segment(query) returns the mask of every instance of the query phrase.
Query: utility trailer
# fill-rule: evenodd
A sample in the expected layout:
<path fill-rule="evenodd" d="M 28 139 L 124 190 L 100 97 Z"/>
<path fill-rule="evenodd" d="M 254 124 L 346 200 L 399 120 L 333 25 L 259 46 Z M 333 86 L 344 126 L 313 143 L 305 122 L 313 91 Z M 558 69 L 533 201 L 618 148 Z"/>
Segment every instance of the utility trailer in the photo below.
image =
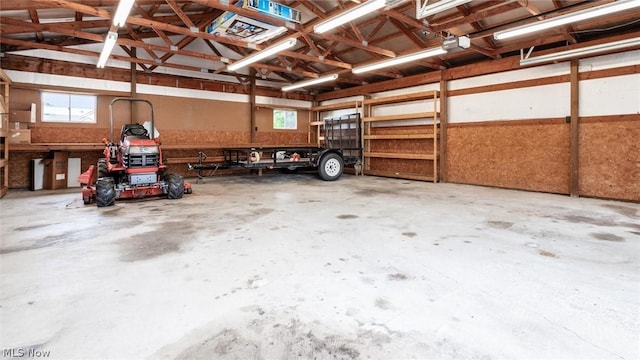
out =
<path fill-rule="evenodd" d="M 324 146 L 301 145 L 291 146 L 286 145 L 278 146 L 265 146 L 226 148 L 222 149 L 224 162 L 220 164 L 205 164 L 206 155 L 199 153 L 198 164 L 188 164 L 188 170 L 197 170 L 199 179 L 203 178 L 203 170 L 232 169 L 280 169 L 286 172 L 294 172 L 302 168 L 317 168 L 318 174 L 323 180 L 330 181 L 337 180 L 342 174 L 345 166 L 352 165 L 361 160 L 362 156 L 361 125 L 360 115 L 356 113 L 327 119 L 324 120 Z"/>

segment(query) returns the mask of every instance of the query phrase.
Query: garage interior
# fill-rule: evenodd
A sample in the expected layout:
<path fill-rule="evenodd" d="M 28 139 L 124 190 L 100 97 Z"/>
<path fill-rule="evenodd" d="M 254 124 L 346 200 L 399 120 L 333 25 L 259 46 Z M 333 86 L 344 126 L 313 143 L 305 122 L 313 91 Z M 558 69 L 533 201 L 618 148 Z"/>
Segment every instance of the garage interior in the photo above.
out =
<path fill-rule="evenodd" d="M 110 0 L 69 1 L 5 0 L 0 5 L 0 125 L 0 347 L 3 358 L 110 359 L 310 358 L 320 359 L 491 358 L 640 359 L 640 17 L 640 1 L 328 0 L 324 1 Z M 118 138 L 122 124 L 147 122 L 152 116 L 167 172 L 180 175 L 194 190 L 175 200 L 164 196 L 116 200 L 114 205 L 101 207 L 84 202 L 78 177 L 104 159 L 105 139 Z M 265 148 L 305 146 L 331 150 L 330 121 L 357 115 L 358 163 L 344 162 L 336 181 L 323 181 L 321 161 L 306 169 L 248 168 L 253 156 L 276 160 Z M 153 104 L 153 114 L 138 105 L 111 107 L 112 100 L 123 97 L 147 100 Z M 227 150 L 247 149 L 244 166 L 230 166 Z"/>

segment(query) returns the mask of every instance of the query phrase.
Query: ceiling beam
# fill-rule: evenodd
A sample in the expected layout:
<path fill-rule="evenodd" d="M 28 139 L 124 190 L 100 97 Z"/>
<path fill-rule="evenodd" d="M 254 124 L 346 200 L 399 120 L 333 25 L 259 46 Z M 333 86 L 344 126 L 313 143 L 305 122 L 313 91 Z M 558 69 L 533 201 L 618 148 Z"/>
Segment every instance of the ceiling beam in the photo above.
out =
<path fill-rule="evenodd" d="M 30 17 L 31 21 L 34 23 L 40 23 L 40 22 L 37 11 L 36 9 L 31 9 L 29 10 L 28 10 Z M 42 32 L 36 32 L 36 39 L 41 42 L 44 40 L 44 36 L 43 36 Z"/>

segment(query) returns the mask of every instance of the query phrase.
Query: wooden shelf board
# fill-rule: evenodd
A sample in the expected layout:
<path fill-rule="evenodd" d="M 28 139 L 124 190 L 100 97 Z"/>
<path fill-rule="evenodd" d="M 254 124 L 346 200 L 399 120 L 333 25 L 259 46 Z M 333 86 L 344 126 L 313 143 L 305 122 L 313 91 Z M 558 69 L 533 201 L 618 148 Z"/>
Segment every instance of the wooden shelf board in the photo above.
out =
<path fill-rule="evenodd" d="M 365 99 L 363 102 L 364 105 L 372 105 L 389 104 L 393 103 L 413 101 L 418 100 L 433 99 L 439 96 L 439 91 L 427 91 L 411 94 L 394 96 L 379 98 L 369 99 Z"/>
<path fill-rule="evenodd" d="M 105 146 L 103 143 L 33 143 L 29 144 L 9 144 L 10 151 L 34 151 L 38 152 L 49 151 L 84 151 L 103 150 Z"/>
<path fill-rule="evenodd" d="M 389 121 L 400 120 L 418 119 L 422 118 L 426 118 L 431 119 L 438 115 L 438 113 L 430 112 L 422 112 L 420 113 L 398 114 L 399 115 L 376 116 L 363 118 L 363 122 Z"/>
<path fill-rule="evenodd" d="M 400 178 L 405 179 L 425 181 L 430 181 L 435 182 L 433 176 L 427 175 L 409 173 L 395 172 L 391 171 L 375 170 L 363 170 L 364 175 L 368 175 L 386 177 Z"/>
<path fill-rule="evenodd" d="M 391 134 L 369 135 L 363 135 L 365 140 L 387 140 L 400 139 L 398 140 L 407 139 L 430 139 L 434 138 L 434 133 L 427 133 L 425 134 Z"/>
<path fill-rule="evenodd" d="M 376 158 L 384 158 L 399 159 L 422 160 L 434 160 L 435 156 L 431 154 L 421 154 L 399 153 L 387 153 L 369 152 L 365 152 L 363 157 Z"/>
<path fill-rule="evenodd" d="M 314 121 L 310 122 L 310 125 L 313 126 L 320 126 L 324 124 L 324 122 L 322 121 Z"/>
<path fill-rule="evenodd" d="M 346 109 L 360 107 L 362 102 L 358 101 L 348 101 L 350 102 L 345 102 L 327 105 L 325 105 L 315 106 L 311 107 L 311 111 L 326 111 L 342 109 Z"/>

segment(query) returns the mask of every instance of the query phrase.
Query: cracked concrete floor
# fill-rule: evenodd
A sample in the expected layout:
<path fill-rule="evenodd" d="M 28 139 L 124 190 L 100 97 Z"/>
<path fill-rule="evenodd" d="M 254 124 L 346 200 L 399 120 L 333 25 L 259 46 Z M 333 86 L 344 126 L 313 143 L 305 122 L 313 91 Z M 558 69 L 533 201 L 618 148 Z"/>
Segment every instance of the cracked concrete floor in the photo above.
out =
<path fill-rule="evenodd" d="M 323 182 L 313 175 L 299 174 L 208 178 L 205 184 L 194 184 L 194 193 L 178 200 L 119 201 L 113 208 L 84 207 L 77 189 L 54 192 L 11 191 L 1 202 L 0 293 L 0 346 L 5 357 L 11 354 L 5 350 L 48 351 L 54 359 L 272 359 L 513 358 L 640 359 L 640 208 L 639 204 L 451 184 L 440 184 L 348 175 L 336 182 Z"/>

